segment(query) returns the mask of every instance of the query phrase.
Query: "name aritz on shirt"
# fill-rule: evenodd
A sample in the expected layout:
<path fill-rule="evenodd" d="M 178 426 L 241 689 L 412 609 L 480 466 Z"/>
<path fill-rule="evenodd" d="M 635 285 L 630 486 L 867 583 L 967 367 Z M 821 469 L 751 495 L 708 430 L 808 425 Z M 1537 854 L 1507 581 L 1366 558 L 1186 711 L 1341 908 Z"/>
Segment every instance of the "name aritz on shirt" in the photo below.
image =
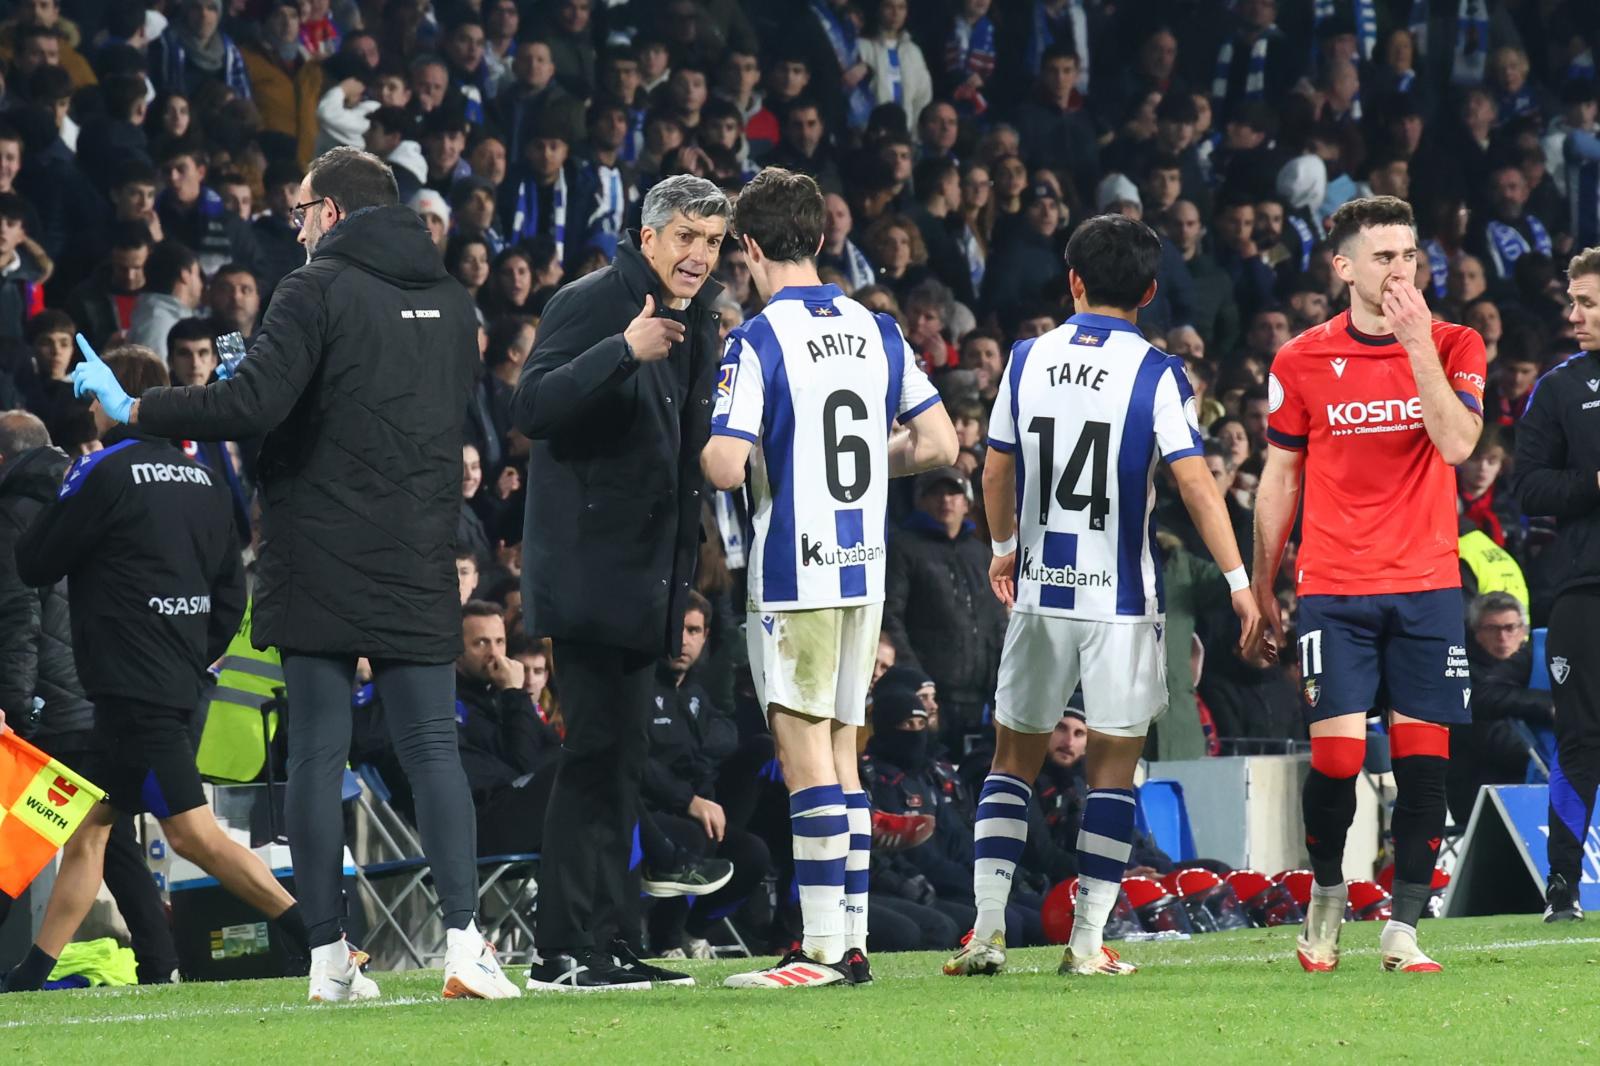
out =
<path fill-rule="evenodd" d="M 1105 570 L 1098 572 L 1082 571 L 1072 567 L 1054 567 L 1044 566 L 1035 559 L 1031 550 L 1025 548 L 1020 569 L 1021 579 L 1052 587 L 1079 588 L 1111 587 L 1112 581 L 1109 571 Z"/>
<path fill-rule="evenodd" d="M 862 565 L 886 556 L 886 548 L 881 545 L 857 545 L 845 548 L 824 549 L 825 542 L 811 539 L 808 534 L 801 534 L 801 554 L 802 566 L 845 566 Z"/>
<path fill-rule="evenodd" d="M 846 333 L 823 334 L 820 338 L 808 339 L 807 350 L 814 362 L 833 356 L 853 356 L 860 359 L 867 358 L 866 352 L 867 340 L 862 336 Z"/>

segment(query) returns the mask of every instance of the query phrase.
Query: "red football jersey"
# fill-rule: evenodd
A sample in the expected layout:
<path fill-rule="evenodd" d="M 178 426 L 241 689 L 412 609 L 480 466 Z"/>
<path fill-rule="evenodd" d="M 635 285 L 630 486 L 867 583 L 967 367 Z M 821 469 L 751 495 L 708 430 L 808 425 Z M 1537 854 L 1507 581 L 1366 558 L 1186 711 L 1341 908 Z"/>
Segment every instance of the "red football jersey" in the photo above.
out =
<path fill-rule="evenodd" d="M 1455 476 L 1427 435 L 1409 356 L 1393 336 L 1374 337 L 1355 330 L 1347 311 L 1291 340 L 1277 353 L 1269 380 L 1269 442 L 1278 447 L 1305 451 L 1302 534 L 1296 579 L 1300 595 L 1375 595 L 1460 587 Z M 1485 345 L 1479 334 L 1466 326 L 1434 322 L 1432 334 L 1448 379 L 1463 403 L 1481 416 L 1486 367 Z"/>

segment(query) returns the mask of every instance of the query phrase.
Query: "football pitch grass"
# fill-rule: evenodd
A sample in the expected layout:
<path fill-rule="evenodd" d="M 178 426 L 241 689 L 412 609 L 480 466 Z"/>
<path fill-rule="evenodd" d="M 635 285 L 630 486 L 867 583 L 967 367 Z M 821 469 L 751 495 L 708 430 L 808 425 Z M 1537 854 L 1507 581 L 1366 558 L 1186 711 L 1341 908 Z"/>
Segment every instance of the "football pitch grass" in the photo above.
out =
<path fill-rule="evenodd" d="M 1138 1063 L 1283 1062 L 1551 1063 L 1600 1062 L 1600 931 L 1582 924 L 1548 927 L 1532 916 L 1425 922 L 1424 945 L 1446 968 L 1442 975 L 1391 975 L 1378 968 L 1378 922 L 1346 925 L 1341 970 L 1331 975 L 1306 975 L 1294 960 L 1294 929 L 1252 930 L 1197 937 L 1189 942 L 1127 945 L 1126 956 L 1144 968 L 1128 979 L 1070 979 L 1056 976 L 1057 948 L 1013 951 L 1006 974 L 993 978 L 948 978 L 939 973 L 942 954 L 879 955 L 871 987 L 734 992 L 717 987 L 727 974 L 751 967 L 746 959 L 687 964 L 701 987 L 582 995 L 529 994 L 509 1003 L 442 1002 L 437 971 L 376 975 L 385 997 L 371 1004 L 307 1005 L 302 979 L 0 996 L 0 1064 L 127 1066 L 146 1062 L 272 1066 L 279 1063 L 446 1064 L 529 1063 L 678 1064 L 704 1062 L 818 1063 Z"/>

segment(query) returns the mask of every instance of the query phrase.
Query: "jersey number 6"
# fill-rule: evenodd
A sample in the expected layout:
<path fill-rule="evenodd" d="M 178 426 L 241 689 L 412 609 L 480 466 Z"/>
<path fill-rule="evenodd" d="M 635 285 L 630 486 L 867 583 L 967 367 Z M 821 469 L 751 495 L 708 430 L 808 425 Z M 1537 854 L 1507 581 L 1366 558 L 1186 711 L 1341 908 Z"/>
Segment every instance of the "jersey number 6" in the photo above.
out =
<path fill-rule="evenodd" d="M 1090 421 L 1085 423 L 1053 493 L 1056 502 L 1066 511 L 1088 510 L 1090 530 L 1103 531 L 1110 506 L 1107 485 L 1111 427 L 1109 423 Z M 1052 493 L 1049 488 L 1056 466 L 1054 417 L 1038 416 L 1029 422 L 1028 431 L 1038 436 L 1041 467 L 1047 472 L 1039 490 L 1040 526 L 1047 529 Z M 1090 465 L 1090 487 L 1087 495 L 1077 492 L 1086 465 Z"/>
<path fill-rule="evenodd" d="M 852 435 L 841 435 L 838 423 L 841 411 L 846 412 L 854 421 L 866 421 L 869 415 L 865 402 L 858 394 L 848 390 L 840 390 L 831 394 L 824 403 L 823 412 L 826 475 L 830 493 L 837 500 L 848 503 L 859 500 L 869 487 L 871 469 L 871 454 L 867 441 L 861 437 Z M 852 481 L 847 484 L 843 482 L 840 469 L 840 457 L 847 454 L 852 458 Z"/>

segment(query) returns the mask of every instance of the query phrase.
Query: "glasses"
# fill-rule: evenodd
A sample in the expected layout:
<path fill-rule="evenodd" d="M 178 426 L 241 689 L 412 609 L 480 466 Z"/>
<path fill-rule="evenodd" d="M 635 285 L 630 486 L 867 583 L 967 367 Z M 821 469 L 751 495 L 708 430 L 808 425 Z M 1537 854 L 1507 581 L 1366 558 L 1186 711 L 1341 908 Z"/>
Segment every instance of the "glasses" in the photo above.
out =
<path fill-rule="evenodd" d="M 323 197 L 303 203 L 293 205 L 290 212 L 290 220 L 294 228 L 298 230 L 304 227 L 306 217 L 305 213 L 307 209 L 314 207 L 325 202 L 329 198 Z"/>
<path fill-rule="evenodd" d="M 1511 636 L 1521 632 L 1525 629 L 1525 624 L 1519 621 L 1501 624 L 1480 623 L 1477 629 L 1481 632 L 1499 636 Z"/>

